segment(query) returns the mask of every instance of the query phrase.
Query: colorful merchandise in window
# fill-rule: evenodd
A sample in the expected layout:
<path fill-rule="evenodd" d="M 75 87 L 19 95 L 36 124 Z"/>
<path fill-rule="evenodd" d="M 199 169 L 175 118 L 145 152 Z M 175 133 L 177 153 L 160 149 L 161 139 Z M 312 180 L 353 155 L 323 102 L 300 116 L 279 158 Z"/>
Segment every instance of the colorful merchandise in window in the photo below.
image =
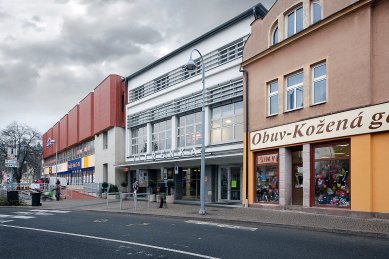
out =
<path fill-rule="evenodd" d="M 261 155 L 257 156 L 256 179 L 256 202 L 271 203 L 278 203 L 279 199 L 279 188 L 278 165 L 278 154 L 267 154 L 265 155 Z"/>
<path fill-rule="evenodd" d="M 324 146 L 315 147 L 315 159 L 314 163 L 315 171 L 314 179 L 315 183 L 315 205 L 342 207 L 350 207 L 350 172 L 349 161 L 350 149 L 349 143 L 341 143 L 337 144 L 331 144 Z"/>

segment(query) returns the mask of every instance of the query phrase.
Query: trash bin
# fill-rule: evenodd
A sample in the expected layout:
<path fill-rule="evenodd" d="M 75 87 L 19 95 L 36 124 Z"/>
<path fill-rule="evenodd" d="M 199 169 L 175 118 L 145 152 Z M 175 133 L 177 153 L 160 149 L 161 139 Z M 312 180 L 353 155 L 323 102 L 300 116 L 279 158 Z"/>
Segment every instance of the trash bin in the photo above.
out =
<path fill-rule="evenodd" d="M 40 198 L 41 194 L 40 192 L 31 192 L 32 207 L 33 206 L 41 206 Z"/>
<path fill-rule="evenodd" d="M 7 200 L 9 203 L 13 203 L 18 201 L 19 199 L 18 195 L 18 191 L 8 191 L 7 194 Z"/>

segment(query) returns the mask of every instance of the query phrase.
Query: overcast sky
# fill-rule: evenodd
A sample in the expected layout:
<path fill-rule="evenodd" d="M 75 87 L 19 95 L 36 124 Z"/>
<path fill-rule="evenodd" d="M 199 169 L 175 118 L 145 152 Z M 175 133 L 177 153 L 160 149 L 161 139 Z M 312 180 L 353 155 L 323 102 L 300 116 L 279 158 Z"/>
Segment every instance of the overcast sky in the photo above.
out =
<path fill-rule="evenodd" d="M 13 121 L 24 123 L 43 133 L 51 127 L 101 82 L 109 74 L 128 76 L 150 63 L 248 9 L 261 1 L 267 9 L 275 0 L 97 0 L 0 0 L 0 130 Z"/>

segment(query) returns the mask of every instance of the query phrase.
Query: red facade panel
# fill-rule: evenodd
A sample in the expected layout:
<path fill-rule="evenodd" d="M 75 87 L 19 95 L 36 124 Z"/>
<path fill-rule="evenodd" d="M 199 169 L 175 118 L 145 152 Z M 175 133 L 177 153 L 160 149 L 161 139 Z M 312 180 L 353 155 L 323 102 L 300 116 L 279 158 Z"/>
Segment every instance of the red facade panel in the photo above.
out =
<path fill-rule="evenodd" d="M 47 148 L 47 156 L 49 157 L 53 155 L 54 153 L 55 155 L 55 149 L 54 145 L 51 145 L 51 146 Z M 50 128 L 47 133 L 47 139 L 53 139 L 53 128 Z M 47 140 L 46 143 L 47 145 Z"/>
<path fill-rule="evenodd" d="M 79 142 L 79 105 L 77 105 L 73 108 L 72 108 L 68 114 L 68 146 L 71 146 Z"/>
<path fill-rule="evenodd" d="M 59 147 L 59 151 L 62 150 L 66 149 L 68 146 L 68 115 L 65 115 L 60 121 L 60 134 L 59 139 L 60 143 Z"/>
<path fill-rule="evenodd" d="M 93 92 L 89 94 L 80 102 L 79 107 L 79 141 L 81 142 L 86 139 L 91 137 L 93 135 L 94 103 L 94 94 Z"/>
<path fill-rule="evenodd" d="M 46 148 L 47 140 L 47 132 L 45 132 L 42 136 L 42 157 L 45 158 L 47 157 L 47 146 Z"/>
<path fill-rule="evenodd" d="M 121 77 L 117 75 L 110 75 L 95 89 L 94 94 L 94 135 L 110 127 L 115 126 L 119 126 L 124 127 L 124 122 L 125 118 L 124 113 L 124 102 L 122 106 L 122 104 L 125 100 L 125 95 L 123 87 L 123 83 Z"/>
<path fill-rule="evenodd" d="M 58 149 L 58 151 L 61 144 L 60 139 L 60 123 L 58 122 L 54 125 L 53 130 L 53 139 L 55 140 L 56 144 L 53 145 L 53 146 L 54 154 L 57 147 Z M 58 145 L 58 147 L 55 146 Z"/>

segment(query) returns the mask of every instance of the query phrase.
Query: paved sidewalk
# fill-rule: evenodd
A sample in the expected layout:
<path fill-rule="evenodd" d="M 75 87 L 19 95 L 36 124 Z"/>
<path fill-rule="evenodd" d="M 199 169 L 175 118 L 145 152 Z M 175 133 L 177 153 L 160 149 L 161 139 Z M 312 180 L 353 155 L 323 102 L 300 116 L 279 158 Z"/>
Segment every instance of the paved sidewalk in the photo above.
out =
<path fill-rule="evenodd" d="M 369 218 L 357 218 L 353 217 L 316 214 L 302 211 L 255 208 L 248 208 L 225 206 L 206 205 L 206 215 L 198 215 L 199 205 L 177 204 L 170 204 L 160 210 L 158 202 L 149 202 L 150 209 L 146 201 L 138 201 L 138 205 L 135 211 L 133 200 L 125 200 L 121 210 L 119 200 L 110 200 L 107 207 L 106 199 L 94 198 L 96 199 L 67 200 L 44 202 L 42 204 L 41 209 L 56 209 L 79 210 L 129 214 L 139 214 L 174 217 L 229 223 L 234 224 L 247 224 L 261 226 L 280 226 L 308 230 L 350 234 L 354 235 L 376 237 L 389 239 L 389 220 L 385 219 Z"/>

